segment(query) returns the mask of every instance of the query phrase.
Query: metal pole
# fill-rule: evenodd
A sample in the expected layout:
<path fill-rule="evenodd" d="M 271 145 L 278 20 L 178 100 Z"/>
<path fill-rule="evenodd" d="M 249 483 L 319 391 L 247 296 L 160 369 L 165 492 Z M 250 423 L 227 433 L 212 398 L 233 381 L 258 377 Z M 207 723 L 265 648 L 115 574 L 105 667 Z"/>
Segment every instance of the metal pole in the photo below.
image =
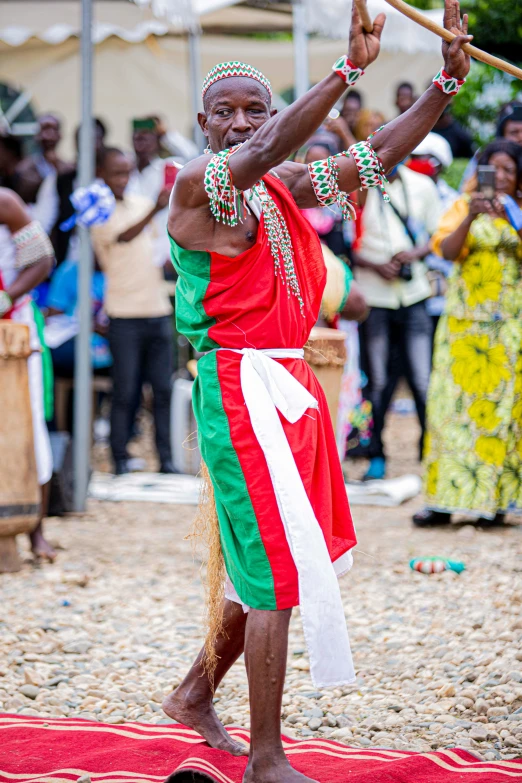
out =
<path fill-rule="evenodd" d="M 190 87 L 192 115 L 194 119 L 193 134 L 193 138 L 199 149 L 202 151 L 206 145 L 206 140 L 197 121 L 197 114 L 202 110 L 201 95 L 201 87 L 202 83 L 201 70 L 201 54 L 200 50 L 201 36 L 201 30 L 199 25 L 188 32 L 189 54 L 189 67 Z"/>
<path fill-rule="evenodd" d="M 293 0 L 293 34 L 294 56 L 294 71 L 295 99 L 302 97 L 308 91 L 310 86 L 309 73 L 308 48 L 308 37 L 306 19 L 306 9 L 304 0 Z"/>
<path fill-rule="evenodd" d="M 91 332 L 91 283 L 93 267 L 93 253 L 88 229 L 78 225 L 80 243 L 78 289 L 78 305 L 79 333 L 76 339 L 75 352 L 74 458 L 74 477 L 75 481 L 74 494 L 75 510 L 81 512 L 85 510 L 88 487 L 90 464 L 92 403 Z M 92 0 L 82 0 L 81 67 L 81 125 L 79 143 L 79 186 L 87 186 L 92 183 L 94 176 L 94 141 L 92 107 L 93 56 L 92 33 Z"/>

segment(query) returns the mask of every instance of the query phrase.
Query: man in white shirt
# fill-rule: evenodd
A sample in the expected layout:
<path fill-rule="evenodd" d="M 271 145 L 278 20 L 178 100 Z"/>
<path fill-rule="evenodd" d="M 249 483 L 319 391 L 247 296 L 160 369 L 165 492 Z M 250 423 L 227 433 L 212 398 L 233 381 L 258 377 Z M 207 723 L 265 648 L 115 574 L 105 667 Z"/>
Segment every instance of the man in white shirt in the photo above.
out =
<path fill-rule="evenodd" d="M 160 133 L 158 129 L 156 118 L 149 117 L 142 120 L 135 120 L 132 141 L 136 159 L 136 166 L 131 173 L 126 193 L 130 195 L 143 197 L 155 203 L 166 184 L 165 179 L 165 168 L 169 165 L 181 168 L 181 163 L 172 158 L 160 158 Z M 166 208 L 157 213 L 153 220 L 156 228 L 156 238 L 154 244 L 154 263 L 158 266 L 163 266 L 170 261 L 170 249 L 167 230 L 168 209 Z"/>
<path fill-rule="evenodd" d="M 425 407 L 431 364 L 432 323 L 426 309 L 426 302 L 431 292 L 424 259 L 429 252 L 429 237 L 436 229 L 441 209 L 437 188 L 431 179 L 400 165 L 390 174 L 388 191 L 391 201 L 386 203 L 378 189 L 369 191 L 362 215 L 362 236 L 357 245 L 355 277 L 372 311 L 363 326 L 364 345 L 368 359 L 369 380 L 368 395 L 373 405 L 374 425 L 370 450 L 370 466 L 365 479 L 379 479 L 385 476 L 385 458 L 382 439 L 386 410 L 397 379 L 396 366 L 398 356 L 405 361 L 421 427 L 424 433 Z"/>
<path fill-rule="evenodd" d="M 170 398 L 172 367 L 172 308 L 164 284 L 162 270 L 152 262 L 153 251 L 154 217 L 168 205 L 170 191 L 163 189 L 154 202 L 142 196 L 128 194 L 127 187 L 131 166 L 125 155 L 117 148 L 106 148 L 99 162 L 100 174 L 115 196 L 116 206 L 108 221 L 91 229 L 93 247 L 100 265 L 106 276 L 105 309 L 109 318 L 109 341 L 113 362 L 113 398 L 111 414 L 111 448 L 116 474 L 120 475 L 130 471 L 128 451 L 129 427 L 135 413 L 136 391 L 144 377 L 151 383 L 154 399 L 154 416 L 156 445 L 162 473 L 175 473 L 171 459 L 170 432 Z"/>

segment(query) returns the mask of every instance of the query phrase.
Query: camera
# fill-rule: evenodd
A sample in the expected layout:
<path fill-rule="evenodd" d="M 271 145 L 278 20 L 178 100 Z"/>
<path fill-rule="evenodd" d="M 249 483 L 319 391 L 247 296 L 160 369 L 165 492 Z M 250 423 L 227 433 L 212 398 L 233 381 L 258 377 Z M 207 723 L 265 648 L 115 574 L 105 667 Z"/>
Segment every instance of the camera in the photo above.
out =
<path fill-rule="evenodd" d="M 402 280 L 409 283 L 412 279 L 412 273 L 411 264 L 403 264 L 397 276 Z"/>

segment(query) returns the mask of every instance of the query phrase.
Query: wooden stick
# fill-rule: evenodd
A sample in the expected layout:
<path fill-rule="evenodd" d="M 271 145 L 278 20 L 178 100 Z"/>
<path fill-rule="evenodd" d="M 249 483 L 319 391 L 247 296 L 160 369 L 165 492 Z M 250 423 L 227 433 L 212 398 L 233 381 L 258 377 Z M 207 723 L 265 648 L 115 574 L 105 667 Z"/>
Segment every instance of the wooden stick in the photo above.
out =
<path fill-rule="evenodd" d="M 365 32 L 369 33 L 373 32 L 373 22 L 367 8 L 366 0 L 354 0 Z"/>
<path fill-rule="evenodd" d="M 421 26 L 434 33 L 449 43 L 457 36 L 439 25 L 438 25 L 429 18 L 402 0 L 386 0 L 387 3 L 406 16 Z M 501 59 L 491 55 L 470 44 L 466 44 L 461 48 L 468 54 L 475 59 L 492 66 L 509 74 L 522 81 L 522 70 L 511 64 Z M 357 0 L 357 6 L 359 9 L 359 2 L 364 2 L 364 0 Z"/>

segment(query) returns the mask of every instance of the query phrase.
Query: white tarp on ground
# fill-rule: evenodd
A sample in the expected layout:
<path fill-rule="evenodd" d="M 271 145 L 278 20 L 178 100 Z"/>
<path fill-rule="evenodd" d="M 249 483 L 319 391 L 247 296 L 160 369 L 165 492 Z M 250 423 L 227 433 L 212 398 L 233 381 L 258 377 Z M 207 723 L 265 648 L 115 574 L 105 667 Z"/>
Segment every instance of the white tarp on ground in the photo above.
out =
<path fill-rule="evenodd" d="M 199 501 L 201 482 L 199 477 L 184 475 L 164 475 L 152 473 L 132 473 L 117 477 L 106 473 L 94 473 L 89 484 L 89 497 L 98 500 L 118 502 L 126 501 L 197 505 Z M 389 507 L 398 506 L 419 494 L 421 487 L 421 478 L 415 475 L 407 475 L 393 479 L 361 483 L 350 483 L 346 485 L 351 505 L 369 505 Z"/>

